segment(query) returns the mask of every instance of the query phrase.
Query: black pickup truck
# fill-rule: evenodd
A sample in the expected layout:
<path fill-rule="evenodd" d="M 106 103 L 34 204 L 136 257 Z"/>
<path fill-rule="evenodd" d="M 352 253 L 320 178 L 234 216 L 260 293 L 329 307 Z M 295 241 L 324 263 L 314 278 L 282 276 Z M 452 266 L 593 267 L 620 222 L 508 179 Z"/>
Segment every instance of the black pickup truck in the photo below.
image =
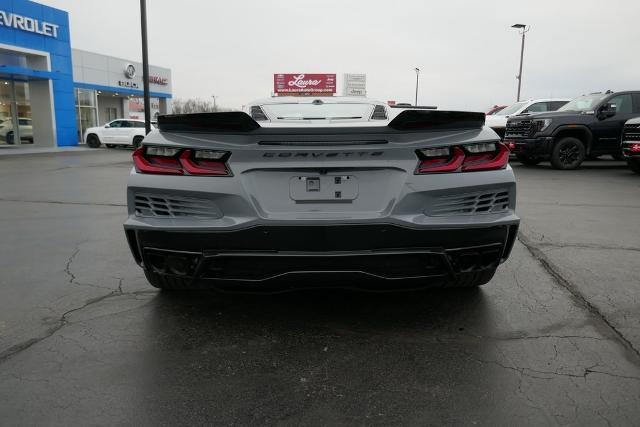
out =
<path fill-rule="evenodd" d="M 555 112 L 513 117 L 508 120 L 506 127 L 504 141 L 512 150 L 520 162 L 527 165 L 534 165 L 543 160 L 549 159 L 553 167 L 560 169 L 577 169 L 585 159 L 608 154 L 619 160 L 622 155 L 620 146 L 622 130 L 626 121 L 640 115 L 640 91 L 609 92 L 603 93 L 596 93 L 575 98 Z"/>

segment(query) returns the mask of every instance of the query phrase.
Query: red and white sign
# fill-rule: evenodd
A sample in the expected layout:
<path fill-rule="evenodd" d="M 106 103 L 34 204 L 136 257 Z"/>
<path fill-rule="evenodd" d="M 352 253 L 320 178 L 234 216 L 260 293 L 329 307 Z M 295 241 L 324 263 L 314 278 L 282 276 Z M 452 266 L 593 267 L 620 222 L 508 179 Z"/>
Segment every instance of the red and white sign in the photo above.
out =
<path fill-rule="evenodd" d="M 168 85 L 168 78 L 154 75 L 150 75 L 149 78 L 149 82 L 152 84 L 163 85 Z"/>
<path fill-rule="evenodd" d="M 296 74 L 274 74 L 274 92 L 277 94 L 316 94 L 320 93 L 325 94 L 334 94 L 336 91 L 336 74 L 308 74 L 298 73 Z"/>

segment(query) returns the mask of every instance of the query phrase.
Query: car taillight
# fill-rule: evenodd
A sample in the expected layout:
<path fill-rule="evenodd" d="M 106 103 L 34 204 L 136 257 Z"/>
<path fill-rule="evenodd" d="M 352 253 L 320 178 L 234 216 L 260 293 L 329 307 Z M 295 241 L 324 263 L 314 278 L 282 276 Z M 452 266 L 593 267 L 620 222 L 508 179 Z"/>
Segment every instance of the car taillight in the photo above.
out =
<path fill-rule="evenodd" d="M 483 171 L 501 169 L 508 163 L 510 151 L 504 144 L 498 143 L 499 144 L 493 143 L 488 144 L 477 144 L 465 146 L 465 150 L 469 153 L 465 158 L 462 167 L 462 172 L 471 171 Z"/>
<path fill-rule="evenodd" d="M 191 175 L 200 175 L 223 176 L 229 175 L 229 171 L 226 166 L 225 162 L 222 160 L 226 154 L 225 152 L 209 151 L 194 151 L 186 148 L 180 155 L 180 162 L 185 171 Z"/>
<path fill-rule="evenodd" d="M 133 154 L 134 166 L 139 173 L 148 174 L 187 175 L 210 176 L 230 176 L 230 171 L 225 162 L 229 153 L 220 151 L 184 149 L 164 147 L 154 147 L 149 146 L 136 149 Z"/>
<path fill-rule="evenodd" d="M 447 147 L 433 148 L 418 150 L 419 163 L 415 173 L 419 174 L 442 173 L 465 172 L 495 170 L 506 167 L 509 157 L 509 150 L 507 146 L 501 143 L 480 143 L 470 145 Z"/>
<path fill-rule="evenodd" d="M 630 145 L 630 151 L 633 153 L 640 153 L 640 143 L 634 143 Z"/>
<path fill-rule="evenodd" d="M 453 172 L 459 169 L 463 162 L 464 158 L 464 153 L 460 147 L 446 147 L 444 148 L 435 148 L 419 150 L 418 153 L 421 158 L 415 174 L 439 173 Z"/>
<path fill-rule="evenodd" d="M 174 148 L 156 147 L 140 147 L 134 151 L 133 156 L 135 168 L 139 173 L 150 174 L 159 174 L 182 175 L 183 171 L 179 160 L 177 156 L 179 149 Z"/>

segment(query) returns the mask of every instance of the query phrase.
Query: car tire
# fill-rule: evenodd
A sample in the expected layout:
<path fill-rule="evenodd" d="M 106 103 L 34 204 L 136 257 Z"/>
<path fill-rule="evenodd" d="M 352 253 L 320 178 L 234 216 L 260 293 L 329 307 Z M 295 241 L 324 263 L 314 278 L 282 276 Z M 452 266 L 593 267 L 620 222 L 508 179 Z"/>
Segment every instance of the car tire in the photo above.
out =
<path fill-rule="evenodd" d="M 638 174 L 640 174 L 640 159 L 629 159 L 628 158 L 627 163 L 630 169 L 634 172 Z"/>
<path fill-rule="evenodd" d="M 87 136 L 87 140 L 86 142 L 88 147 L 93 148 L 99 148 L 101 145 L 99 138 L 95 134 L 91 134 Z"/>
<path fill-rule="evenodd" d="M 489 282 L 493 277 L 496 271 L 496 267 L 483 270 L 469 273 L 463 273 L 459 274 L 457 280 L 450 287 L 463 288 L 473 288 L 481 286 Z"/>
<path fill-rule="evenodd" d="M 616 154 L 611 154 L 611 157 L 616 161 L 620 161 L 624 160 L 622 153 L 614 153 Z"/>
<path fill-rule="evenodd" d="M 139 136 L 135 136 L 133 139 L 132 144 L 134 149 L 135 149 L 139 148 L 144 138 L 145 137 Z"/>
<path fill-rule="evenodd" d="M 534 156 L 521 154 L 516 154 L 516 157 L 518 161 L 524 165 L 529 166 L 534 166 L 538 164 L 542 161 L 542 158 Z"/>
<path fill-rule="evenodd" d="M 107 148 L 115 148 L 115 144 L 105 144 Z"/>
<path fill-rule="evenodd" d="M 14 135 L 13 131 L 10 131 L 9 133 L 8 131 L 5 137 L 5 140 L 8 145 L 14 145 Z"/>
<path fill-rule="evenodd" d="M 584 144 L 579 139 L 572 137 L 566 137 L 559 140 L 554 146 L 552 151 L 550 160 L 553 167 L 562 170 L 571 170 L 579 168 L 586 157 L 586 150 Z"/>

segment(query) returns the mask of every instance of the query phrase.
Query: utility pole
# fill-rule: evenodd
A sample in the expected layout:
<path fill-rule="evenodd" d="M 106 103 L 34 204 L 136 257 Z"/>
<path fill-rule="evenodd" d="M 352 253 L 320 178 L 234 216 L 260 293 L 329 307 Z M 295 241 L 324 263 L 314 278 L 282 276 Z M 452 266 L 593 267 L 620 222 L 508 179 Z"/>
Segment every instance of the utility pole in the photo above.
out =
<path fill-rule="evenodd" d="M 143 74 L 144 100 L 145 126 L 145 131 L 147 135 L 151 130 L 151 114 L 150 99 L 149 76 L 148 50 L 147 27 L 146 0 L 140 0 L 141 29 L 142 41 L 142 52 Z"/>
<path fill-rule="evenodd" d="M 414 106 L 417 106 L 418 104 L 418 95 L 419 81 L 419 77 L 420 69 L 416 67 L 414 70 L 416 73 L 416 79 L 415 98 L 415 102 Z"/>
<path fill-rule="evenodd" d="M 512 27 L 520 30 L 520 33 L 522 37 L 521 45 L 520 60 L 519 73 L 516 78 L 518 81 L 517 98 L 517 102 L 521 101 L 520 100 L 521 88 L 522 77 L 523 59 L 525 40 L 525 33 L 530 30 L 530 25 L 529 27 L 524 24 L 513 24 Z"/>
<path fill-rule="evenodd" d="M 211 96 L 213 99 L 214 107 L 214 111 L 217 112 L 217 104 L 216 100 L 218 96 L 214 95 L 211 95 Z"/>

